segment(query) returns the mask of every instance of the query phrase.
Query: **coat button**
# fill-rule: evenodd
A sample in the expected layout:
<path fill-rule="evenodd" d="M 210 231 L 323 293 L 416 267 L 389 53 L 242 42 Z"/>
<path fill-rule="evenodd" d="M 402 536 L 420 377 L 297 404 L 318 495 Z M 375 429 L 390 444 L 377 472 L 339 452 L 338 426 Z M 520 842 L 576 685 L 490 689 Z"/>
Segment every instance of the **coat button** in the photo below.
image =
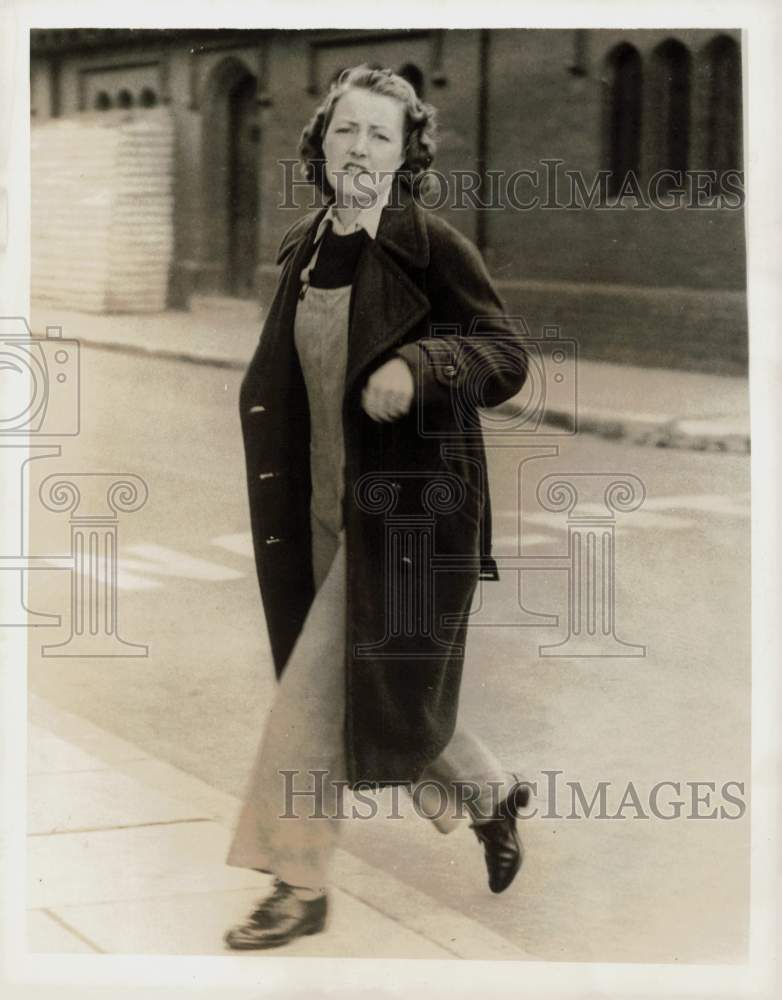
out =
<path fill-rule="evenodd" d="M 260 413 L 266 412 L 266 408 L 262 405 L 255 405 L 250 408 L 248 412 L 251 414 Z"/>
<path fill-rule="evenodd" d="M 280 537 L 271 535 L 273 536 L 268 536 L 265 540 L 265 544 L 269 545 L 272 544 L 278 543 L 282 540 Z"/>
<path fill-rule="evenodd" d="M 263 472 L 258 475 L 259 480 L 263 480 L 276 477 L 278 473 L 274 471 L 270 471 L 266 472 Z"/>

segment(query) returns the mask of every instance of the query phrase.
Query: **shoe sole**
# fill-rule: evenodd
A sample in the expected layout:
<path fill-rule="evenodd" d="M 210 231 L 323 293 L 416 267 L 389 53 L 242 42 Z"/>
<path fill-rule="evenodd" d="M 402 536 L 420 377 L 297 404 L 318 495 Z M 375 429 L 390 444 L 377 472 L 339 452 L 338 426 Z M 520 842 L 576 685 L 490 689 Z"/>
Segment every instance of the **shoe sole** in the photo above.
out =
<path fill-rule="evenodd" d="M 491 892 L 495 894 L 499 894 L 507 890 L 511 885 L 515 879 L 522 867 L 523 861 L 523 854 L 521 854 L 517 865 L 508 879 L 500 887 L 495 887 L 489 886 Z"/>
<path fill-rule="evenodd" d="M 224 943 L 232 950 L 265 950 L 283 946 L 296 940 L 300 937 L 313 935 L 325 930 L 328 921 L 324 919 L 306 926 L 293 935 L 285 937 L 276 938 L 268 938 L 261 942 L 232 943 L 224 937 Z"/>

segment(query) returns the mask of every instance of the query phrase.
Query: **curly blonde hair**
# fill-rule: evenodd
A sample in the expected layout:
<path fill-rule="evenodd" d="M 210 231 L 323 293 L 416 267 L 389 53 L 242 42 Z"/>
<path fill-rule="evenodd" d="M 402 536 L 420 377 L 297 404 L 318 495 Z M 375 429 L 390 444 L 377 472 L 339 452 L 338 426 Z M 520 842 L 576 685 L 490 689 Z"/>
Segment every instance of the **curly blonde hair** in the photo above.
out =
<path fill-rule="evenodd" d="M 426 171 L 432 163 L 436 147 L 436 111 L 433 106 L 421 100 L 408 80 L 389 69 L 374 69 L 363 63 L 342 71 L 333 83 L 326 97 L 302 132 L 298 152 L 304 167 L 305 178 L 330 197 L 335 193 L 325 175 L 325 159 L 323 141 L 338 100 L 350 88 L 361 88 L 398 99 L 405 107 L 405 158 L 397 173 L 411 186 L 414 178 Z"/>

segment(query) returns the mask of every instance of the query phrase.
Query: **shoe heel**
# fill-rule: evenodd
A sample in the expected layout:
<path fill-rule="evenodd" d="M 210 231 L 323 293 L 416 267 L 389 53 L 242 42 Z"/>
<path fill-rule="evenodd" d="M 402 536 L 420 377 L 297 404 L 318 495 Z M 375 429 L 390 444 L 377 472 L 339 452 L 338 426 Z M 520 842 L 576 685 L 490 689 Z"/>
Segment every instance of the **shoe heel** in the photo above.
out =
<path fill-rule="evenodd" d="M 328 914 L 325 898 L 324 898 L 322 907 L 311 913 L 308 918 L 306 925 L 301 930 L 302 935 L 312 935 L 320 932 L 325 929 L 327 924 Z"/>

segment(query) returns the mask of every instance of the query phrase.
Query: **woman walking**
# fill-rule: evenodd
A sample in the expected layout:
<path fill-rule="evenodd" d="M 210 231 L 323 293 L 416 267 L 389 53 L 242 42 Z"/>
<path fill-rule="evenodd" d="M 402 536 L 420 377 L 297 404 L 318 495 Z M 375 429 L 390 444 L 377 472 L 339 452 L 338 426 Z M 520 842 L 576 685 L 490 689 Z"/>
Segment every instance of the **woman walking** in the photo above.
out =
<path fill-rule="evenodd" d="M 433 821 L 445 833 L 463 804 L 484 852 L 492 892 L 507 889 L 522 863 L 515 817 L 528 792 L 477 738 L 456 723 L 468 617 L 478 579 L 495 579 L 485 454 L 477 408 L 496 405 L 518 392 L 526 377 L 526 356 L 473 244 L 414 200 L 415 178 L 429 167 L 434 151 L 434 110 L 396 73 L 359 66 L 342 73 L 302 135 L 300 152 L 311 181 L 327 196 L 328 206 L 295 222 L 281 242 L 279 284 L 240 394 L 256 565 L 279 686 L 254 765 L 227 863 L 274 874 L 274 892 L 224 938 L 232 949 L 267 949 L 325 928 L 329 862 L 339 835 L 343 788 L 399 786 L 439 791 L 443 804 Z"/>

